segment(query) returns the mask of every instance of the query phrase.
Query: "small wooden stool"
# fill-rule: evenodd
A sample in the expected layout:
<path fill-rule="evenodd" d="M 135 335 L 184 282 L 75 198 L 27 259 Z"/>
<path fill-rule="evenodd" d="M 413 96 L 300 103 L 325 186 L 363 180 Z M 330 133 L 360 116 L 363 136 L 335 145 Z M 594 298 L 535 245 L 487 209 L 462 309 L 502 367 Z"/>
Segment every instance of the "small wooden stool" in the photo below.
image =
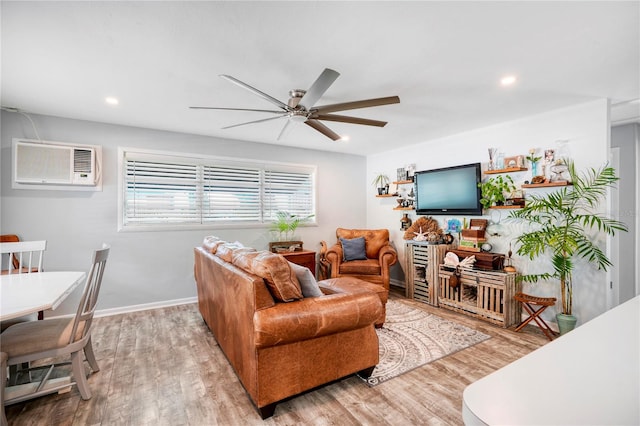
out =
<path fill-rule="evenodd" d="M 538 297 L 529 295 L 519 292 L 514 295 L 514 299 L 520 302 L 525 310 L 530 316 L 519 325 L 516 327 L 515 331 L 518 332 L 531 321 L 534 320 L 549 340 L 553 340 L 553 336 L 556 334 L 539 315 L 548 307 L 556 304 L 556 298 L 542 297 Z M 537 309 L 533 306 L 540 306 Z"/>

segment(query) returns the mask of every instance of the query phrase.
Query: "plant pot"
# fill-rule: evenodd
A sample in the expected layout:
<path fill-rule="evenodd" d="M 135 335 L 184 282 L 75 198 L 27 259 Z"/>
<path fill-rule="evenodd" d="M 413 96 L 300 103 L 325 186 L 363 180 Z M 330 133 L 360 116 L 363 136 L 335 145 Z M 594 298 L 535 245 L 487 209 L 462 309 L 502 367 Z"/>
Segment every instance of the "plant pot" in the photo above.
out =
<path fill-rule="evenodd" d="M 570 315 L 564 314 L 558 313 L 560 314 L 556 314 L 556 320 L 558 325 L 560 336 L 574 329 L 577 321 L 577 319 L 574 315 Z"/>
<path fill-rule="evenodd" d="M 384 190 L 386 189 L 382 187 L 378 187 L 377 190 L 378 191 L 378 195 L 384 195 Z"/>

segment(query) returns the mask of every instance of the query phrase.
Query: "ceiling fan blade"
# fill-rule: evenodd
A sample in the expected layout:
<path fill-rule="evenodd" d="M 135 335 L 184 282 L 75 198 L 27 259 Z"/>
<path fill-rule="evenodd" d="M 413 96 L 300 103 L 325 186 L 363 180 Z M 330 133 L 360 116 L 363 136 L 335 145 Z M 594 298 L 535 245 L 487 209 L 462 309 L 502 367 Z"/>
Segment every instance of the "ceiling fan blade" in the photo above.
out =
<path fill-rule="evenodd" d="M 235 78 L 231 76 L 227 75 L 219 75 L 223 78 L 257 95 L 271 103 L 277 106 L 285 111 L 289 111 L 289 107 L 284 103 L 275 98 Z"/>
<path fill-rule="evenodd" d="M 316 107 L 312 108 L 312 112 L 324 114 L 325 113 L 355 109 L 379 106 L 383 105 L 399 103 L 400 101 L 399 96 L 390 96 L 392 97 L 387 97 L 341 103 Z"/>
<path fill-rule="evenodd" d="M 316 130 L 320 132 L 334 141 L 340 140 L 341 136 L 334 132 L 326 126 L 320 122 L 316 120 L 312 119 L 307 119 L 304 123 L 308 125 Z"/>
<path fill-rule="evenodd" d="M 331 114 L 313 114 L 310 118 L 312 119 L 330 121 L 341 122 L 355 124 L 367 125 L 380 127 L 384 127 L 388 122 L 383 121 L 354 117 L 341 115 Z"/>
<path fill-rule="evenodd" d="M 287 120 L 280 133 L 277 138 L 277 140 L 281 140 L 282 137 L 286 134 L 289 127 L 289 125 L 291 121 L 289 120 Z"/>
<path fill-rule="evenodd" d="M 288 114 L 284 113 L 276 117 L 271 117 L 263 119 L 247 122 L 237 124 L 228 126 L 222 127 L 222 129 L 227 129 L 246 125 L 250 124 L 254 124 L 268 121 L 288 116 L 286 115 Z"/>
<path fill-rule="evenodd" d="M 339 73 L 326 67 L 321 74 L 306 92 L 298 104 L 308 110 L 319 100 L 326 91 L 340 75 Z"/>
<path fill-rule="evenodd" d="M 261 112 L 270 113 L 281 114 L 284 112 L 280 111 L 270 110 L 254 109 L 236 108 L 214 107 L 189 106 L 191 107 L 188 108 L 193 109 L 202 109 L 221 110 L 242 111 Z"/>

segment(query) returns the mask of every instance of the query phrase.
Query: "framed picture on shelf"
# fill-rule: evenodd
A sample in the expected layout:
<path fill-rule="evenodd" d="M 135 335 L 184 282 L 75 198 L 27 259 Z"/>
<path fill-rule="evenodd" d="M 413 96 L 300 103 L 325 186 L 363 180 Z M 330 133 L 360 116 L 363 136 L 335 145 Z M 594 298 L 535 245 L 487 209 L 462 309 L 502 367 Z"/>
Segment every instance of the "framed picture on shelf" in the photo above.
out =
<path fill-rule="evenodd" d="M 509 157 L 505 157 L 504 162 L 504 167 L 508 169 L 509 168 L 523 167 L 522 166 L 522 161 L 521 156 L 513 156 Z"/>
<path fill-rule="evenodd" d="M 416 164 L 410 164 L 406 166 L 405 165 L 406 175 L 406 180 L 410 180 L 411 182 L 414 178 L 414 176 L 416 169 Z"/>

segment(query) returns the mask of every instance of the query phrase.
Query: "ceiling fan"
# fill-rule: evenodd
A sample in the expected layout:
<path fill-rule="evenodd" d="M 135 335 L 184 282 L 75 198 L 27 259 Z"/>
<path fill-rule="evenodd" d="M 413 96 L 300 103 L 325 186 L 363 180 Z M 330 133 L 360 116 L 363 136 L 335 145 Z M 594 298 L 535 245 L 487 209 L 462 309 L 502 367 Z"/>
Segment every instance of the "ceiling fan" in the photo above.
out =
<path fill-rule="evenodd" d="M 277 139 L 281 138 L 291 121 L 302 122 L 335 141 L 340 140 L 340 136 L 320 121 L 330 121 L 381 127 L 385 126 L 388 122 L 335 114 L 331 114 L 334 112 L 399 103 L 400 99 L 396 96 L 378 98 L 319 106 L 314 105 L 341 74 L 333 70 L 326 68 L 308 90 L 294 89 L 289 92 L 290 97 L 287 104 L 229 75 L 219 75 L 223 78 L 251 92 L 278 107 L 279 110 L 191 106 L 190 109 L 203 109 L 249 111 L 275 114 L 276 116 L 223 127 L 225 129 L 268 121 L 283 118 L 287 120 Z"/>

